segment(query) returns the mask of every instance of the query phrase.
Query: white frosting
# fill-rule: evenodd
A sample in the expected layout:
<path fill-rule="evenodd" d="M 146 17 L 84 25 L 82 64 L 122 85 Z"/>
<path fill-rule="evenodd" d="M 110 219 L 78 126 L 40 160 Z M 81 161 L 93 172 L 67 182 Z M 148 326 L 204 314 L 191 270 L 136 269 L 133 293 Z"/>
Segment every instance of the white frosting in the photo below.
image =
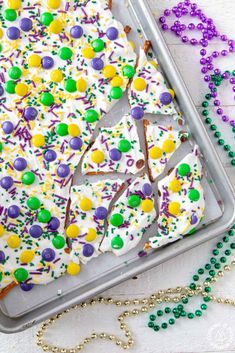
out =
<path fill-rule="evenodd" d="M 198 155 L 198 149 L 196 145 L 193 152 L 189 154 L 179 163 L 176 166 L 170 174 L 159 182 L 159 189 L 160 195 L 158 203 L 159 203 L 159 217 L 157 222 L 158 226 L 158 234 L 155 236 L 150 238 L 147 247 L 157 248 L 179 239 L 184 235 L 192 233 L 204 216 L 205 204 L 204 191 L 201 183 L 202 173 L 202 167 Z M 176 202 L 180 204 L 180 213 L 175 216 L 169 213 L 168 206 L 172 202 Z M 180 181 L 182 189 L 178 192 L 173 192 L 169 187 L 170 183 L 176 179 Z M 179 176 L 178 168 L 183 164 L 186 164 L 190 166 L 190 173 L 185 176 Z M 191 201 L 189 197 L 189 191 L 195 188 L 199 193 L 199 200 Z"/>
<path fill-rule="evenodd" d="M 134 180 L 115 203 L 112 209 L 108 222 L 108 227 L 106 231 L 105 236 L 101 244 L 100 249 L 103 252 L 112 251 L 115 255 L 119 256 L 124 254 L 136 247 L 146 230 L 153 222 L 156 216 L 156 211 L 154 206 L 150 212 L 143 212 L 141 203 L 138 207 L 131 208 L 128 204 L 128 200 L 131 195 L 136 194 L 140 196 L 142 202 L 147 199 L 151 200 L 154 205 L 153 193 L 149 196 L 144 196 L 142 189 L 144 184 L 148 184 L 150 187 L 150 183 L 147 174 L 139 177 Z M 110 222 L 111 217 L 115 214 L 119 214 L 123 216 L 123 224 L 119 226 L 113 226 Z M 113 244 L 117 238 L 121 238 L 122 242 L 122 247 L 118 248 L 114 248 Z"/>
<path fill-rule="evenodd" d="M 87 182 L 82 185 L 76 186 L 72 186 L 71 190 L 70 223 L 79 227 L 80 231 L 78 237 L 70 239 L 71 240 L 72 250 L 70 256 L 71 260 L 76 263 L 81 262 L 85 264 L 93 258 L 101 254 L 98 249 L 99 245 L 103 238 L 104 234 L 105 219 L 99 219 L 96 215 L 96 209 L 101 206 L 108 210 L 111 202 L 123 183 L 120 179 L 114 180 L 108 179 L 92 183 Z M 80 207 L 80 202 L 84 197 L 89 199 L 92 203 L 92 208 L 88 211 L 83 211 Z M 95 239 L 91 240 L 87 239 L 87 234 L 89 229 L 95 230 L 96 234 Z M 92 254 L 88 256 L 89 252 L 85 250 L 87 246 L 90 247 Z"/>
<path fill-rule="evenodd" d="M 144 168 L 144 155 L 141 149 L 137 130 L 136 125 L 133 119 L 129 115 L 125 115 L 115 126 L 111 127 L 104 127 L 100 128 L 99 134 L 89 151 L 85 154 L 82 165 L 82 174 L 96 173 L 103 172 L 103 173 L 114 172 L 135 174 L 140 171 Z M 131 143 L 131 149 L 127 152 L 121 152 L 121 159 L 117 161 L 112 160 L 110 157 L 110 152 L 113 148 L 118 149 L 119 142 L 124 139 Z M 104 159 L 101 163 L 97 164 L 92 161 L 92 152 L 97 150 L 103 152 Z"/>
<path fill-rule="evenodd" d="M 147 146 L 148 160 L 148 165 L 150 173 L 151 179 L 154 181 L 158 176 L 162 174 L 168 162 L 174 153 L 180 146 L 183 138 L 188 139 L 188 133 L 172 129 L 172 127 L 167 127 L 159 125 L 155 123 L 151 123 L 147 121 L 144 121 L 145 127 L 145 137 Z M 161 153 L 158 158 L 152 158 L 150 152 L 153 147 L 156 147 L 160 149 Z M 164 142 L 167 143 L 167 141 L 173 141 L 174 145 L 174 150 L 172 147 L 172 152 L 165 147 Z"/>
<path fill-rule="evenodd" d="M 177 115 L 173 102 L 167 105 L 162 104 L 160 100 L 160 95 L 165 92 L 169 93 L 167 87 L 166 82 L 162 74 L 158 71 L 157 66 L 157 62 L 154 58 L 155 65 L 150 61 L 149 61 L 143 49 L 140 49 L 137 68 L 136 67 L 136 72 L 128 92 L 128 96 L 131 108 L 138 106 L 143 108 L 146 113 L 158 114 L 173 115 Z M 136 90 L 134 86 L 135 79 L 141 77 L 146 81 L 146 88 L 141 91 Z"/>

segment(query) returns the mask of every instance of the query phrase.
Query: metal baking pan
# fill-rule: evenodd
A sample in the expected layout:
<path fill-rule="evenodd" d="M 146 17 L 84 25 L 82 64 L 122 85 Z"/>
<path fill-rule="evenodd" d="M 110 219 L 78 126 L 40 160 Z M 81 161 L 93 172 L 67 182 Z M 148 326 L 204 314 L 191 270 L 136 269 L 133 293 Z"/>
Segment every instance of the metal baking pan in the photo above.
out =
<path fill-rule="evenodd" d="M 106 254 L 102 255 L 83 266 L 80 274 L 76 277 L 64 276 L 46 286 L 36 286 L 32 292 L 24 292 L 17 288 L 13 289 L 0 303 L 0 331 L 7 333 L 21 331 L 42 321 L 75 304 L 85 300 L 137 274 L 145 271 L 224 232 L 231 226 L 235 219 L 235 201 L 234 192 L 211 141 L 195 108 L 188 92 L 148 6 L 147 1 L 143 0 L 113 0 L 113 10 L 115 17 L 123 23 L 132 26 L 130 37 L 138 46 L 142 44 L 144 39 L 150 40 L 160 66 L 169 84 L 174 89 L 177 98 L 176 102 L 186 121 L 186 127 L 190 132 L 192 137 L 171 160 L 167 169 L 174 165 L 190 151 L 195 143 L 199 145 L 203 158 L 204 177 L 203 181 L 206 194 L 206 213 L 204 222 L 196 233 L 177 242 L 169 244 L 163 248 L 151 252 L 148 256 L 141 258 L 138 255 L 148 237 L 156 233 L 156 223 L 147 231 L 139 245 L 127 254 L 121 257 L 116 257 L 112 254 Z M 129 109 L 126 95 L 121 103 L 117 104 L 107 118 L 102 119 L 102 125 L 114 125 Z M 146 116 L 163 124 L 177 124 L 169 118 Z M 143 132 L 141 128 L 141 121 L 138 127 L 142 146 L 144 146 Z M 82 179 L 78 170 L 75 183 L 81 183 Z M 157 181 L 153 187 L 157 192 Z M 113 179 L 120 175 L 111 175 Z M 140 39 L 140 32 L 141 28 L 142 34 Z"/>

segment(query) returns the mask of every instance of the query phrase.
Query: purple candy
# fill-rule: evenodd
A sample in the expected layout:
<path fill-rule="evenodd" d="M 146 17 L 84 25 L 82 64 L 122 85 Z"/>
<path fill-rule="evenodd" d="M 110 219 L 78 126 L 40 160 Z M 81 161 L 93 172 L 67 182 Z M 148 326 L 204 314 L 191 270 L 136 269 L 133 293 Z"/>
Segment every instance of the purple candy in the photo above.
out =
<path fill-rule="evenodd" d="M 143 118 L 144 114 L 144 110 L 140 107 L 137 106 L 131 109 L 131 114 L 132 118 L 136 119 L 134 120 L 139 120 Z"/>
<path fill-rule="evenodd" d="M 15 40 L 19 39 L 20 35 L 20 31 L 17 27 L 11 26 L 13 27 L 9 27 L 7 30 L 7 35 L 10 40 Z"/>
<path fill-rule="evenodd" d="M 50 69 L 54 66 L 54 62 L 53 58 L 49 56 L 46 56 L 42 58 L 42 67 L 45 69 Z"/>
<path fill-rule="evenodd" d="M 93 255 L 94 251 L 94 247 L 90 244 L 85 244 L 83 247 L 83 255 L 86 257 L 91 257 Z"/>
<path fill-rule="evenodd" d="M 17 205 L 13 205 L 9 207 L 7 211 L 9 217 L 14 219 L 19 217 L 20 213 L 20 209 Z"/>
<path fill-rule="evenodd" d="M 32 225 L 29 230 L 30 237 L 31 235 L 34 238 L 38 238 L 42 235 L 42 231 L 43 232 L 41 227 L 38 225 Z"/>
<path fill-rule="evenodd" d="M 108 214 L 108 210 L 104 207 L 101 206 L 99 207 L 95 210 L 95 215 L 97 219 L 102 220 L 106 219 Z"/>
<path fill-rule="evenodd" d="M 117 149 L 118 148 L 114 148 L 110 150 L 109 153 L 109 157 L 110 155 L 111 160 L 115 161 L 119 161 L 120 160 L 122 156 L 122 152 Z"/>
<path fill-rule="evenodd" d="M 52 217 L 49 223 L 49 227 L 50 229 L 55 231 L 56 230 L 59 228 L 60 224 L 60 222 L 58 218 L 54 217 Z"/>
<path fill-rule="evenodd" d="M 75 137 L 71 139 L 69 143 L 71 149 L 76 150 L 82 149 L 81 148 L 83 144 L 82 140 L 80 139 L 82 138 L 76 137 Z"/>
<path fill-rule="evenodd" d="M 2 128 L 5 134 L 9 134 L 12 133 L 13 129 L 14 131 L 14 126 L 12 122 L 8 121 L 6 121 L 2 123 Z"/>
<path fill-rule="evenodd" d="M 53 150 L 49 149 L 45 152 L 44 157 L 44 159 L 48 162 L 52 162 L 56 160 L 57 156 L 56 152 Z"/>
<path fill-rule="evenodd" d="M 38 114 L 38 112 L 36 108 L 32 107 L 27 107 L 24 111 L 24 116 L 26 120 L 30 121 L 35 120 Z"/>
<path fill-rule="evenodd" d="M 20 27 L 22 31 L 27 32 L 31 30 L 32 28 L 32 20 L 29 18 L 22 18 L 20 21 Z"/>
<path fill-rule="evenodd" d="M 163 94 L 162 92 L 160 96 L 159 99 L 160 97 L 160 102 L 164 105 L 169 105 L 172 101 L 172 97 L 170 93 L 168 92 L 163 92 Z"/>
<path fill-rule="evenodd" d="M 0 182 L 1 187 L 7 190 L 11 188 L 14 182 L 12 178 L 13 177 L 5 176 L 7 177 L 3 177 Z"/>
<path fill-rule="evenodd" d="M 14 168 L 18 171 L 22 171 L 26 168 L 27 164 L 27 162 L 24 158 L 20 157 L 19 157 L 17 158 L 16 158 L 13 164 Z"/>
<path fill-rule="evenodd" d="M 77 38 L 75 39 L 81 38 L 83 34 L 83 30 L 81 26 L 76 25 L 72 27 L 70 31 L 70 34 L 72 38 Z"/>
<path fill-rule="evenodd" d="M 4 93 L 4 89 L 2 85 L 0 85 L 0 95 L 1 97 Z"/>
<path fill-rule="evenodd" d="M 27 292 L 33 289 L 34 285 L 33 283 L 28 283 L 22 282 L 24 283 L 20 283 L 20 287 L 23 291 Z"/>
<path fill-rule="evenodd" d="M 109 27 L 106 32 L 106 37 L 107 35 L 108 39 L 112 40 L 116 40 L 118 37 L 118 29 L 114 27 Z"/>
<path fill-rule="evenodd" d="M 91 62 L 91 65 L 94 70 L 102 70 L 104 66 L 104 63 L 102 59 L 98 58 L 93 58 Z"/>
<path fill-rule="evenodd" d="M 193 225 L 197 223 L 198 221 L 198 217 L 194 214 L 192 214 L 190 224 Z"/>
<path fill-rule="evenodd" d="M 56 255 L 55 251 L 53 249 L 49 248 L 45 248 L 42 252 L 42 259 L 45 261 L 50 262 L 54 260 Z"/>
<path fill-rule="evenodd" d="M 62 178 L 66 178 L 69 174 L 70 173 L 70 169 L 68 165 L 64 164 L 60 164 L 57 169 L 57 175 Z"/>
<path fill-rule="evenodd" d="M 1 249 L 0 251 L 0 263 L 3 263 L 5 260 L 5 254 Z"/>
<path fill-rule="evenodd" d="M 147 183 L 145 183 L 142 187 L 142 191 L 145 196 L 149 196 L 152 195 L 152 188 L 151 184 Z"/>

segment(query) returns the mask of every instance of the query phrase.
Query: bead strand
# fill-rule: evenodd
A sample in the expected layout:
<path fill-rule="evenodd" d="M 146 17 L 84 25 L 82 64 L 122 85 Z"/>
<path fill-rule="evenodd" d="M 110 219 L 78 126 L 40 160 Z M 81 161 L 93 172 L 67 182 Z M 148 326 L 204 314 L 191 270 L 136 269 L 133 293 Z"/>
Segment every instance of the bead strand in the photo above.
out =
<path fill-rule="evenodd" d="M 212 256 L 210 259 L 210 263 L 206 263 L 203 267 L 199 268 L 192 278 L 194 282 L 187 286 L 179 286 L 158 291 L 152 294 L 148 298 L 136 299 L 116 300 L 112 298 L 105 298 L 101 297 L 76 305 L 71 308 L 66 310 L 45 322 L 37 333 L 37 343 L 45 352 L 68 353 L 74 353 L 79 352 L 84 349 L 86 345 L 98 339 L 111 341 L 124 350 L 131 348 L 134 344 L 133 335 L 125 321 L 128 317 L 134 317 L 148 312 L 157 306 L 163 303 L 178 303 L 172 310 L 168 305 L 163 309 L 158 309 L 156 315 L 151 314 L 148 326 L 155 331 L 159 331 L 161 329 L 165 329 L 175 324 L 176 319 L 184 317 L 191 319 L 202 316 L 203 311 L 207 310 L 208 303 L 211 302 L 235 306 L 235 300 L 226 298 L 217 297 L 211 294 L 211 286 L 220 279 L 235 266 L 235 261 L 231 261 L 230 265 L 225 264 L 235 248 L 235 242 L 232 241 L 235 234 L 235 224 L 232 229 L 216 244 L 216 248 L 212 250 Z M 136 306 L 130 310 L 126 310 L 119 315 L 117 319 L 121 330 L 127 338 L 127 342 L 113 334 L 102 332 L 93 332 L 90 336 L 83 339 L 79 344 L 72 348 L 64 348 L 51 345 L 44 340 L 44 335 L 49 328 L 58 320 L 71 311 L 81 310 L 90 306 L 99 305 L 97 304 L 114 305 L 118 307 Z M 203 302 L 198 309 L 193 312 L 186 312 L 184 306 L 188 304 L 190 299 L 196 296 L 203 296 Z M 170 317 L 168 322 L 164 322 L 160 325 L 153 324 L 157 317 L 161 317 L 173 313 L 175 317 Z M 201 275 L 208 276 L 201 286 L 195 284 Z M 226 249 L 222 250 L 225 243 Z M 217 271 L 212 271 L 213 266 Z M 221 251 L 223 251 L 223 256 L 221 256 Z"/>

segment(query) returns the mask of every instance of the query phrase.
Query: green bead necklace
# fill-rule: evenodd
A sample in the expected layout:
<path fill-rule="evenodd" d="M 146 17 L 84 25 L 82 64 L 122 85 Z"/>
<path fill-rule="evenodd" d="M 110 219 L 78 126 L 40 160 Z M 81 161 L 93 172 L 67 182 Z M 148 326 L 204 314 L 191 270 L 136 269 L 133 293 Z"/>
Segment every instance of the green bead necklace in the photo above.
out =
<path fill-rule="evenodd" d="M 202 294 L 203 299 L 199 307 L 194 312 L 190 311 L 187 311 L 185 305 L 189 304 L 192 295 L 183 293 L 181 303 L 171 308 L 168 306 L 161 310 L 157 310 L 157 312 L 150 314 L 149 318 L 148 327 L 158 332 L 161 329 L 166 329 L 170 326 L 174 325 L 178 319 L 183 318 L 194 319 L 192 318 L 201 317 L 206 310 L 211 299 L 210 293 L 212 289 L 212 284 L 217 281 L 217 276 L 221 277 L 222 273 L 221 268 L 226 264 L 228 259 L 232 254 L 232 252 L 235 248 L 235 224 L 232 229 L 216 244 L 216 248 L 212 249 L 212 256 L 209 261 L 203 267 L 199 268 L 195 274 L 192 277 L 193 282 L 188 285 L 188 291 L 192 290 Z M 165 319 L 161 324 L 157 324 L 156 321 L 170 314 L 172 316 L 167 320 Z M 204 278 L 201 285 L 196 284 L 199 282 L 201 276 L 205 277 Z"/>
<path fill-rule="evenodd" d="M 213 133 L 214 138 L 217 140 L 218 145 L 222 147 L 225 152 L 227 152 L 227 156 L 231 159 L 231 165 L 235 167 L 235 151 L 231 150 L 231 145 L 227 143 L 221 132 L 218 129 L 212 118 L 209 117 L 209 113 L 208 109 L 204 109 L 209 107 L 209 102 L 212 98 L 211 93 L 207 93 L 205 96 L 205 101 L 203 101 L 201 105 L 203 109 L 202 114 L 205 120 L 204 121 L 206 125 L 208 125 Z M 212 89 L 215 93 L 217 90 L 216 86 L 217 87 L 221 85 L 222 81 L 224 80 L 223 75 L 219 74 L 217 75 L 211 75 L 211 80 L 214 84 L 216 87 Z M 235 134 L 235 127 L 231 125 L 232 132 Z M 231 75 L 231 72 L 227 70 L 225 73 L 229 75 Z M 235 71 L 232 71 L 232 76 L 235 76 Z"/>

